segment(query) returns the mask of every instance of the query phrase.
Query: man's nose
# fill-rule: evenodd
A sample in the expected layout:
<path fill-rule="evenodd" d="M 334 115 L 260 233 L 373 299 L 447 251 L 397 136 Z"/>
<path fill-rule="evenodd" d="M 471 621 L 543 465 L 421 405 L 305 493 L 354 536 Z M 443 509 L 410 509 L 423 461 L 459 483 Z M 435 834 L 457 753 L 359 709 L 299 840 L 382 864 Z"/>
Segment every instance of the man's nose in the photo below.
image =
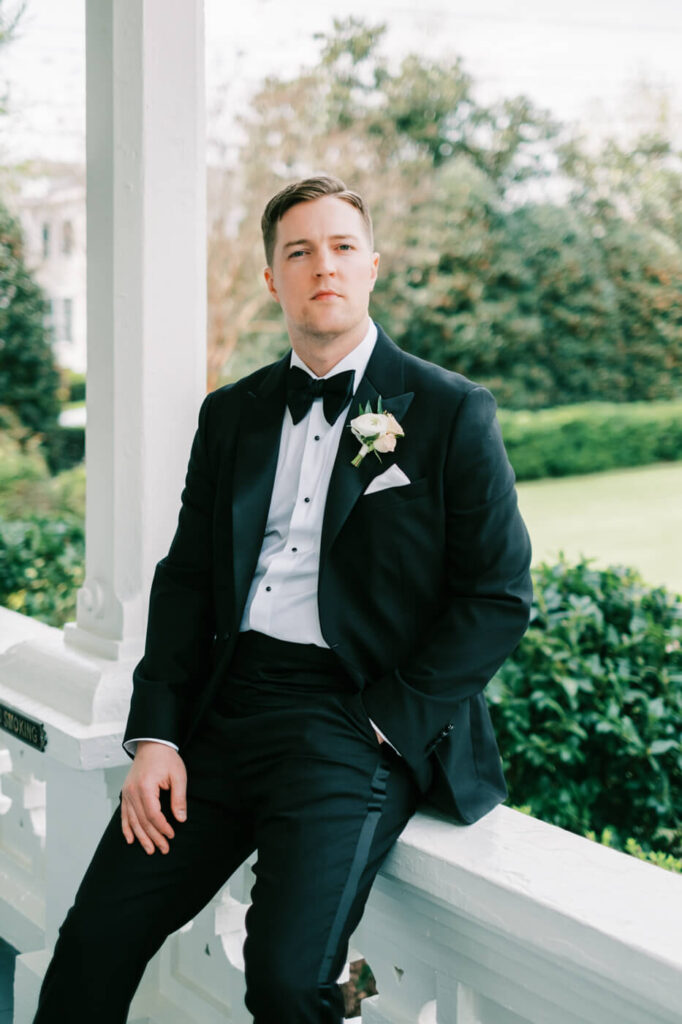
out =
<path fill-rule="evenodd" d="M 315 264 L 314 271 L 317 276 L 328 276 L 335 274 L 335 266 L 332 252 L 328 249 L 322 248 L 318 250 Z"/>

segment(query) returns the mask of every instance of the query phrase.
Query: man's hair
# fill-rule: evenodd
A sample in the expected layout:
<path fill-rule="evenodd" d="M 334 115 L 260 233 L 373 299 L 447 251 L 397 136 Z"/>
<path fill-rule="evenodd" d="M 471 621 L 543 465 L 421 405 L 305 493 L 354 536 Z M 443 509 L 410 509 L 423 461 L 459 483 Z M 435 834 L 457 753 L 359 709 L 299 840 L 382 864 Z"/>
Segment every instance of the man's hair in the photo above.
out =
<path fill-rule="evenodd" d="M 299 180 L 285 187 L 270 199 L 265 208 L 261 221 L 261 226 L 267 263 L 271 267 L 274 250 L 277 225 L 287 211 L 292 207 L 300 203 L 315 200 L 325 196 L 336 196 L 356 208 L 361 215 L 367 231 L 370 247 L 373 248 L 373 231 L 371 218 L 368 206 L 364 199 L 357 193 L 348 189 L 341 179 L 330 176 L 318 176 Z"/>

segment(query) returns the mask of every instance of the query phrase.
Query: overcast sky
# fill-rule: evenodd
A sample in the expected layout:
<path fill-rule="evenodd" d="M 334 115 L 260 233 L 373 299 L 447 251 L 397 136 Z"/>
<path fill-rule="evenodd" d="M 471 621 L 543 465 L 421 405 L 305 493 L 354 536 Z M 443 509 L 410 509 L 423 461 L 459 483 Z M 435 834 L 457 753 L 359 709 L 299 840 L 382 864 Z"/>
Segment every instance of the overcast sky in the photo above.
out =
<path fill-rule="evenodd" d="M 675 128 L 682 143 L 682 2 L 678 0 L 492 0 L 421 0 L 415 5 L 403 0 L 372 0 L 371 21 L 387 23 L 386 54 L 396 59 L 410 50 L 429 55 L 462 55 L 466 70 L 474 77 L 481 100 L 524 93 L 565 121 L 578 121 L 597 133 L 633 122 L 646 129 L 645 107 L 633 101 L 635 84 L 644 81 L 656 92 L 667 93 L 676 116 Z M 84 160 L 84 0 L 29 0 L 19 38 L 1 53 L 0 90 L 8 94 L 11 116 L 2 120 L 2 151 L 10 160 L 36 156 Z M 334 17 L 363 16 L 368 5 L 357 0 L 317 0 L 314 4 L 300 0 L 250 0 L 237 6 L 222 0 L 206 0 L 207 96 L 210 110 L 223 88 L 234 103 L 242 101 L 266 73 L 295 73 L 301 64 L 313 62 L 318 51 L 313 34 L 330 29 Z M 183 0 L 168 0 L 169 11 Z"/>

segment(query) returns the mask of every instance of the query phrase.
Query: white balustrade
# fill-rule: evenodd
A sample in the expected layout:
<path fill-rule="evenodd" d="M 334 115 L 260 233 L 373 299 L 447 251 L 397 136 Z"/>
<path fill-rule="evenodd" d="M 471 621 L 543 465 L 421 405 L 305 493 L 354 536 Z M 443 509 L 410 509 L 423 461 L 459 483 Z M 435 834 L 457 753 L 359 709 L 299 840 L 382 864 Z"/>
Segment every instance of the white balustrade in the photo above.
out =
<path fill-rule="evenodd" d="M 43 941 L 45 913 L 44 884 L 45 860 L 45 784 L 41 776 L 43 768 L 39 754 L 4 732 L 0 732 L 0 914 L 2 937 L 18 948 L 25 948 Z"/>

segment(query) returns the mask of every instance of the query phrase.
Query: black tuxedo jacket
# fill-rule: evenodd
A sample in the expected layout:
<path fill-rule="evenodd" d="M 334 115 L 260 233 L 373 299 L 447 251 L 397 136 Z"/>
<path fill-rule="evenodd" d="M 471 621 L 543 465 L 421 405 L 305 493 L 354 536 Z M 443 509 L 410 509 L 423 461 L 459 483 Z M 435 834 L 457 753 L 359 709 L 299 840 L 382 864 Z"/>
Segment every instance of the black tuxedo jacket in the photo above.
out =
<path fill-rule="evenodd" d="M 366 712 L 404 756 L 414 772 L 425 801 L 460 820 L 471 823 L 506 797 L 506 789 L 483 689 L 527 627 L 531 598 L 529 538 L 517 507 L 513 473 L 502 442 L 491 394 L 463 377 L 405 353 L 379 328 L 376 344 L 347 414 L 329 485 L 322 530 L 317 604 L 323 636 L 360 687 Z M 202 404 L 182 495 L 178 525 L 168 553 L 157 565 L 151 589 L 145 652 L 133 672 L 133 693 L 124 739 L 150 735 L 184 745 L 197 728 L 229 664 L 263 538 L 276 467 L 290 356 L 207 395 Z M 368 454 L 357 468 L 350 463 L 360 448 L 348 425 L 368 400 L 376 411 L 378 395 L 405 431 L 392 454 Z M 362 494 L 372 479 L 395 462 L 410 478 L 409 484 Z"/>

